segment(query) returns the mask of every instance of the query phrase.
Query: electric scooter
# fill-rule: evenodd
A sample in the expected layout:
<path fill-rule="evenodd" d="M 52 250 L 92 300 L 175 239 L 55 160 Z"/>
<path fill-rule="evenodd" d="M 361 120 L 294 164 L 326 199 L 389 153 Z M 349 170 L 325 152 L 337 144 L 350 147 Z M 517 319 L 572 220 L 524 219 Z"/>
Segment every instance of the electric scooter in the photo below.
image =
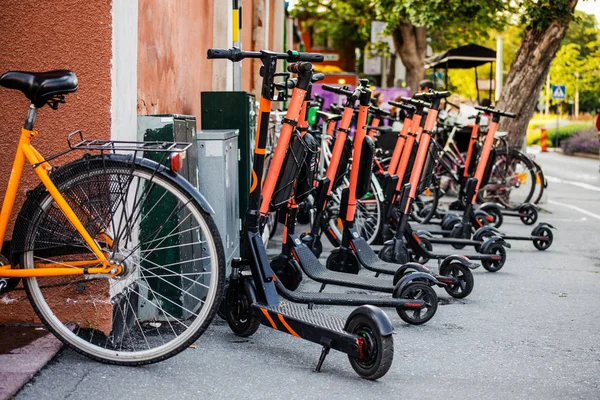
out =
<path fill-rule="evenodd" d="M 300 138 L 293 133 L 311 77 L 313 68 L 311 62 L 321 62 L 324 55 L 289 51 L 285 53 L 276 53 L 268 51 L 248 52 L 234 48 L 230 49 L 209 49 L 207 56 L 213 59 L 220 58 L 238 62 L 248 58 L 260 59 L 262 63 L 261 74 L 263 81 L 261 96 L 248 211 L 244 223 L 241 251 L 241 257 L 232 261 L 229 286 L 224 299 L 228 325 L 237 336 L 250 336 L 257 330 L 260 324 L 321 345 L 323 349 L 315 370 L 319 371 L 331 348 L 346 353 L 353 368 L 362 378 L 376 379 L 385 375 L 391 366 L 393 358 L 393 328 L 388 316 L 377 307 L 366 305 L 356 308 L 346 320 L 300 307 L 292 303 L 280 302 L 276 284 L 277 280 L 271 269 L 261 235 L 261 224 L 278 200 L 285 196 L 288 189 L 280 191 L 287 184 L 278 180 L 288 148 Z M 274 93 L 274 79 L 277 75 L 276 68 L 279 58 L 289 61 L 288 72 L 298 73 L 298 82 L 291 95 L 288 108 L 264 185 L 262 180 L 269 119 Z"/>
<path fill-rule="evenodd" d="M 302 147 L 291 148 L 291 160 L 303 160 L 300 167 L 301 171 L 295 183 L 295 196 L 289 200 L 285 213 L 284 233 L 281 253 L 271 261 L 271 267 L 285 288 L 292 291 L 297 289 L 302 279 L 303 273 L 310 278 L 321 283 L 320 293 L 294 292 L 294 296 L 298 296 L 310 304 L 328 304 L 347 305 L 351 302 L 396 308 L 398 314 L 405 322 L 416 325 L 423 324 L 433 317 L 437 308 L 437 295 L 430 287 L 419 282 L 412 275 L 407 282 L 402 281 L 395 283 L 381 279 L 346 274 L 327 270 L 310 250 L 295 234 L 295 227 L 298 205 L 312 190 L 316 160 L 312 159 L 310 152 L 302 152 Z M 337 295 L 322 292 L 328 284 L 392 293 L 394 298 L 388 298 L 372 295 Z M 310 99 L 310 89 L 307 93 L 298 124 L 298 130 L 302 131 L 308 125 L 303 114 Z M 360 85 L 349 99 L 348 103 L 354 103 L 363 89 Z M 304 143 L 315 143 L 311 147 L 316 150 L 316 143 L 309 133 L 304 133 Z M 295 168 L 295 163 L 284 164 L 283 177 L 289 174 L 285 167 Z M 284 297 L 291 294 L 280 291 Z M 421 279 L 431 279 L 428 275 Z"/>

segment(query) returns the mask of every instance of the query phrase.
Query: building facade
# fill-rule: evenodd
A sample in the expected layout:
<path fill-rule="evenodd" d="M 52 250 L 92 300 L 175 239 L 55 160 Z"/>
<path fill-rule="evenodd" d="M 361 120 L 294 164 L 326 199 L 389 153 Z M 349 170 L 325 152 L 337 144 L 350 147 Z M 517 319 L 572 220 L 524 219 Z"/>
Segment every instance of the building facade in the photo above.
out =
<path fill-rule="evenodd" d="M 11 70 L 40 71 L 67 69 L 74 71 L 79 79 L 79 91 L 69 95 L 57 111 L 44 106 L 39 112 L 35 128 L 41 133 L 32 144 L 47 157 L 67 148 L 66 137 L 72 131 L 81 129 L 85 138 L 124 140 L 136 140 L 136 115 L 159 114 L 188 114 L 200 119 L 200 93 L 206 90 L 233 90 L 233 64 L 227 60 L 206 60 L 206 50 L 211 47 L 229 48 L 233 44 L 232 1 L 212 0 L 104 0 L 100 1 L 64 0 L 57 2 L 42 2 L 34 0 L 5 0 L 0 15 L 0 73 Z M 284 51 L 285 0 L 242 0 L 241 46 L 248 50 L 272 49 L 278 51 Z M 5 190 L 12 167 L 12 160 L 29 104 L 23 94 L 17 91 L 0 88 L 1 99 L 0 116 L 3 131 L 0 152 L 8 156 L 0 164 L 0 197 L 4 198 Z M 36 321 L 23 290 L 7 293 L 0 303 L 0 322 L 25 322 Z M 260 83 L 258 78 L 259 64 L 245 61 L 242 66 L 241 90 L 258 92 Z M 17 212 L 29 190 L 39 184 L 31 168 L 26 167 L 13 214 Z M 69 153 L 65 157 L 52 161 L 56 166 L 82 155 Z M 13 217 L 6 239 L 10 239 L 14 221 Z M 2 251 L 6 256 L 10 246 L 5 244 Z"/>

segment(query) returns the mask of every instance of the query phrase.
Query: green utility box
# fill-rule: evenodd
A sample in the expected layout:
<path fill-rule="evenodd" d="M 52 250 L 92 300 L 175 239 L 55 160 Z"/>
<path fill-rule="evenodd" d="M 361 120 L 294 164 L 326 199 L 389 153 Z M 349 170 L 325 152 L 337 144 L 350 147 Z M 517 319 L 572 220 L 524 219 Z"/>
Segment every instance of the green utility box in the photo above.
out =
<path fill-rule="evenodd" d="M 181 243 L 193 243 L 198 240 L 186 235 L 192 235 L 191 228 L 184 215 L 175 214 L 169 221 L 164 222 L 164 216 L 170 214 L 176 207 L 175 203 L 164 198 L 162 188 L 155 186 L 149 194 L 141 211 L 142 215 L 138 234 L 139 238 L 152 236 L 157 231 L 170 233 L 161 242 L 161 246 L 164 250 L 156 252 L 152 250 L 155 243 L 143 241 L 140 249 L 141 253 L 148 252 L 140 263 L 147 271 L 165 266 L 171 270 L 191 276 L 204 270 L 202 259 L 205 255 L 201 245 L 181 246 Z M 196 121 L 194 116 L 176 115 L 150 115 L 138 117 L 137 141 L 160 141 L 196 143 Z M 167 301 L 161 301 L 161 307 L 168 313 L 178 318 L 186 318 L 188 315 L 181 315 L 183 309 L 192 310 L 195 304 L 193 297 L 203 298 L 207 295 L 201 285 L 196 285 L 190 278 L 184 279 L 176 274 L 168 278 L 159 278 L 151 273 L 144 276 L 149 286 Z M 193 145 L 187 149 L 183 168 L 179 173 L 194 186 L 198 188 L 198 175 L 197 146 Z M 139 298 L 138 316 L 150 320 L 164 318 L 164 314 L 159 313 L 157 307 L 149 302 L 158 300 Z M 166 163 L 165 153 L 144 151 L 144 157 L 160 162 Z M 196 275 L 198 280 L 206 279 L 204 275 Z M 189 291 L 193 285 L 194 291 Z M 180 234 L 171 234 L 176 231 Z"/>
<path fill-rule="evenodd" d="M 239 152 L 238 156 L 239 204 L 240 215 L 243 219 L 246 214 L 248 207 L 251 178 L 253 150 L 256 133 L 256 103 L 254 95 L 246 92 L 201 92 L 201 130 L 222 130 L 235 129 L 239 130 L 238 144 Z"/>

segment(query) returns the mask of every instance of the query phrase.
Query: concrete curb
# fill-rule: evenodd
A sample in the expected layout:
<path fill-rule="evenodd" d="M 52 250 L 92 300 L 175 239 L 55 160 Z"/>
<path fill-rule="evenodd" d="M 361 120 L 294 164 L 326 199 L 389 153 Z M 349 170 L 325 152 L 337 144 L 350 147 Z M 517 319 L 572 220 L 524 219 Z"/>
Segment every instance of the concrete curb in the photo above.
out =
<path fill-rule="evenodd" d="M 4 354 L 0 350 L 0 400 L 10 399 L 16 393 L 42 368 L 53 358 L 62 347 L 62 343 L 51 334 L 47 333 L 41 337 L 22 347 L 13 349 Z M 10 328 L 7 328 L 3 330 L 10 332 Z"/>

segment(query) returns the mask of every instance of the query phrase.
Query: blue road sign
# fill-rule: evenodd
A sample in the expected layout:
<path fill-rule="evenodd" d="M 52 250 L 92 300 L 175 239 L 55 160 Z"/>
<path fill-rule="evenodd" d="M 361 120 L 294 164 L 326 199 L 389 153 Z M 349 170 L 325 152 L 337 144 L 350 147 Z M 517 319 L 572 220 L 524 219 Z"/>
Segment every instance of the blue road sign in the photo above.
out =
<path fill-rule="evenodd" d="M 552 88 L 552 99 L 559 100 L 564 100 L 566 97 L 566 86 L 564 85 L 554 85 L 553 83 Z"/>

